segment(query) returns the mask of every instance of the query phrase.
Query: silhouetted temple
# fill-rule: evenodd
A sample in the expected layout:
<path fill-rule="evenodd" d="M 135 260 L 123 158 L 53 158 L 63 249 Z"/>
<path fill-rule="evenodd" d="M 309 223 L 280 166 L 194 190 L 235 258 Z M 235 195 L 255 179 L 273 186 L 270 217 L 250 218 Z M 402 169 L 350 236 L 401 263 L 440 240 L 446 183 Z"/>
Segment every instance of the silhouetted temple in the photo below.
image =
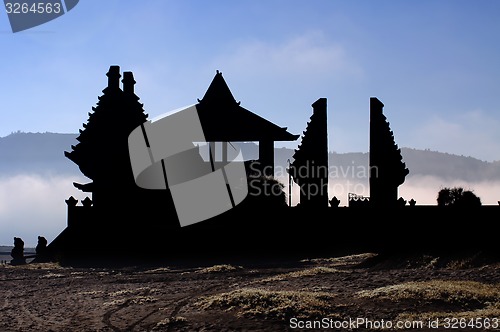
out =
<path fill-rule="evenodd" d="M 135 183 L 130 166 L 127 139 L 131 131 L 146 121 L 148 116 L 144 111 L 143 107 L 134 91 L 135 82 L 132 72 L 125 72 L 123 78 L 123 91 L 120 87 L 120 66 L 111 66 L 107 74 L 108 80 L 108 85 L 103 91 L 103 95 L 99 96 L 97 106 L 92 108 L 93 112 L 89 113 L 88 122 L 83 124 L 83 129 L 77 139 L 79 143 L 72 147 L 72 152 L 65 152 L 65 156 L 78 165 L 82 173 L 93 181 L 86 184 L 74 183 L 75 187 L 85 192 L 92 192 L 93 206 L 99 206 L 113 205 L 113 198 L 118 197 L 117 193 L 128 193 L 127 197 L 137 189 Z M 124 196 L 118 199 L 123 204 Z"/>
<path fill-rule="evenodd" d="M 327 207 L 329 198 L 328 195 L 328 148 L 327 125 L 327 98 L 321 98 L 312 104 L 313 109 L 313 113 L 309 121 L 300 145 L 293 155 L 294 160 L 288 171 L 300 188 L 300 205 L 303 207 Z"/>
<path fill-rule="evenodd" d="M 370 137 L 369 158 L 370 176 L 369 180 L 370 188 L 370 205 L 374 207 L 393 207 L 397 205 L 398 195 L 398 187 L 404 183 L 406 175 L 408 175 L 409 171 L 402 159 L 401 151 L 395 142 L 393 133 L 383 112 L 384 104 L 374 97 L 370 98 Z"/>
<path fill-rule="evenodd" d="M 204 133 L 206 139 L 210 144 L 211 156 L 215 154 L 215 142 L 222 142 L 222 157 L 223 161 L 227 160 L 227 142 L 258 142 L 259 148 L 259 162 L 263 175 L 274 176 L 274 142 L 279 141 L 295 141 L 300 135 L 294 135 L 288 132 L 286 127 L 280 127 L 275 124 L 240 106 L 240 102 L 236 101 L 224 79 L 221 72 L 217 71 L 215 76 L 204 96 L 197 105 L 198 114 Z"/>
<path fill-rule="evenodd" d="M 416 207 L 414 203 L 407 207 L 394 210 L 390 218 L 386 218 L 386 209 L 400 206 L 402 201 L 398 201 L 398 187 L 404 183 L 408 171 L 387 120 L 383 113 L 383 104 L 376 98 L 370 98 L 370 120 L 369 173 L 370 197 L 362 197 L 349 192 L 349 207 L 339 209 L 336 197 L 331 199 L 333 209 L 322 209 L 328 206 L 328 167 L 327 98 L 320 98 L 312 104 L 313 111 L 288 171 L 300 188 L 300 207 L 287 207 L 283 191 L 273 199 L 266 192 L 258 193 L 262 187 L 254 187 L 242 201 L 214 217 L 180 227 L 179 218 L 173 202 L 173 190 L 168 189 L 165 167 L 162 160 L 164 180 L 162 189 L 144 189 L 137 185 L 129 151 L 129 134 L 139 128 L 145 138 L 146 160 L 155 166 L 145 128 L 148 116 L 134 91 L 135 80 L 131 72 L 124 72 L 120 89 L 120 68 L 112 65 L 107 73 L 108 85 L 85 123 L 71 152 L 65 152 L 66 157 L 78 165 L 82 173 L 92 181 L 86 184 L 74 183 L 75 187 L 93 195 L 79 202 L 71 196 L 66 201 L 68 212 L 68 225 L 44 250 L 48 258 L 63 261 L 104 257 L 137 258 L 141 261 L 148 257 L 160 255 L 162 259 L 171 254 L 177 257 L 188 255 L 197 258 L 218 253 L 224 257 L 246 253 L 262 255 L 269 258 L 271 254 L 323 255 L 330 251 L 352 248 L 359 250 L 400 250 L 404 248 L 419 248 L 423 237 L 434 236 L 434 245 L 438 247 L 444 244 L 443 239 L 448 239 L 446 246 L 460 246 L 471 238 L 482 238 L 484 232 L 477 227 L 478 234 L 450 234 L 450 230 L 458 229 L 445 224 L 441 233 L 435 230 L 428 232 L 433 226 L 428 207 Z M 259 160 L 246 161 L 245 165 L 259 166 L 257 177 L 247 169 L 236 176 L 238 181 L 246 176 L 252 183 L 263 186 L 276 183 L 272 177 L 259 175 L 274 175 L 274 141 L 294 141 L 300 137 L 240 106 L 233 96 L 221 74 L 218 70 L 203 98 L 196 105 L 196 110 L 203 133 L 208 146 L 209 160 L 205 160 L 194 142 L 189 156 L 186 168 L 199 161 L 211 164 L 210 176 L 217 171 L 215 166 L 229 164 L 228 145 L 232 142 L 259 142 Z M 414 228 L 410 237 L 392 235 L 395 223 L 410 215 L 420 221 L 418 227 Z M 439 218 L 453 211 L 455 218 L 463 216 L 458 209 L 438 209 L 431 212 Z M 197 206 L 210 209 L 215 205 L 205 202 L 203 194 Z M 185 200 L 187 209 L 191 208 L 191 191 Z M 221 150 L 219 154 L 214 153 L 218 145 Z M 279 181 L 276 188 L 283 188 Z"/>
<path fill-rule="evenodd" d="M 76 164 L 84 175 L 92 181 L 87 184 L 74 183 L 75 187 L 92 195 L 92 200 L 88 197 L 79 204 L 72 196 L 66 200 L 68 211 L 67 227 L 47 246 L 48 253 L 54 257 L 70 257 L 101 254 L 113 251 L 126 251 L 133 241 L 140 245 L 147 238 L 153 239 L 155 235 L 166 234 L 179 226 L 168 190 L 160 191 L 145 190 L 137 186 L 132 172 L 128 147 L 128 138 L 131 131 L 145 122 L 148 116 L 144 111 L 143 106 L 134 90 L 135 82 L 132 72 L 124 72 L 122 82 L 124 88 L 120 88 L 120 66 L 110 66 L 107 76 L 108 83 L 92 112 L 88 112 L 88 119 L 77 138 L 78 144 L 71 146 L 71 152 L 65 151 L 65 156 Z"/>
<path fill-rule="evenodd" d="M 95 254 L 126 250 L 133 241 L 135 246 L 144 244 L 155 250 L 168 246 L 164 242 L 174 238 L 174 234 L 180 227 L 169 189 L 157 190 L 143 189 L 136 185 L 131 165 L 128 143 L 130 133 L 147 121 L 147 115 L 134 90 L 135 81 L 132 72 L 123 72 L 123 89 L 120 88 L 120 66 L 111 66 L 107 74 L 108 85 L 85 123 L 71 152 L 65 152 L 65 156 L 78 165 L 81 172 L 92 181 L 86 184 L 74 183 L 76 188 L 92 194 L 92 200 L 87 197 L 80 206 L 73 196 L 66 200 L 68 208 L 68 225 L 58 237 L 48 245 L 49 252 L 54 256 L 81 256 L 91 252 Z M 228 156 L 227 147 L 228 142 L 241 142 L 255 141 L 259 143 L 259 157 L 256 164 L 264 175 L 274 175 L 274 141 L 294 141 L 300 136 L 289 133 L 286 128 L 280 127 L 242 107 L 234 98 L 221 73 L 217 72 L 204 96 L 198 103 L 196 107 L 205 138 L 209 143 L 210 163 L 218 162 L 227 163 Z M 216 142 L 221 142 L 221 160 L 214 160 Z"/>

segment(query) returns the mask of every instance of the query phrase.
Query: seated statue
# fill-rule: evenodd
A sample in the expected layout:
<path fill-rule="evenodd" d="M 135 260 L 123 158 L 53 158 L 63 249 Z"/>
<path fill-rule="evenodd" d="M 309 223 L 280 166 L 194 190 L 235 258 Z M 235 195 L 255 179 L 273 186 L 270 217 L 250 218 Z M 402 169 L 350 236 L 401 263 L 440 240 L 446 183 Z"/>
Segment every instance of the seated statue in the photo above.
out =
<path fill-rule="evenodd" d="M 43 262 L 47 261 L 48 257 L 47 252 L 47 245 L 48 243 L 45 237 L 41 236 L 38 236 L 38 242 L 36 248 L 35 247 L 36 253 L 36 261 L 39 262 Z"/>
<path fill-rule="evenodd" d="M 26 260 L 24 256 L 24 243 L 22 239 L 17 237 L 14 237 L 14 247 L 11 251 L 11 255 L 13 259 L 11 261 L 11 265 L 21 265 L 26 264 Z"/>

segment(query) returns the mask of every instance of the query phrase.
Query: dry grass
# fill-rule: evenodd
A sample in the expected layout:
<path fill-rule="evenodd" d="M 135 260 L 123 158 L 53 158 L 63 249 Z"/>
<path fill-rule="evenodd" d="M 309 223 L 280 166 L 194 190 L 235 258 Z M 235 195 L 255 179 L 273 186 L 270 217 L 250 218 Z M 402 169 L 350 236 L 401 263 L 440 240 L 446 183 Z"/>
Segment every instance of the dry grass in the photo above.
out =
<path fill-rule="evenodd" d="M 170 318 L 166 318 L 160 321 L 153 327 L 152 331 L 156 331 L 159 330 L 161 331 L 169 328 L 169 327 L 185 323 L 188 320 L 184 317 L 180 316 L 175 316 L 177 317 Z"/>
<path fill-rule="evenodd" d="M 344 266 L 359 263 L 369 258 L 375 257 L 378 254 L 372 253 L 365 253 L 361 254 L 357 254 L 339 257 L 324 258 L 320 258 L 308 259 L 301 260 L 301 262 L 309 263 L 318 263 L 323 265 L 334 266 Z"/>
<path fill-rule="evenodd" d="M 111 297 L 116 297 L 129 295 L 137 292 L 137 290 L 135 289 L 125 289 L 121 290 L 109 293 L 108 295 Z"/>
<path fill-rule="evenodd" d="M 117 291 L 109 293 L 108 295 L 112 297 L 122 296 L 127 295 L 141 293 L 148 293 L 148 294 L 152 293 L 156 293 L 160 291 L 160 290 L 156 288 L 152 288 L 145 286 L 146 287 L 132 288 L 128 289 L 124 289 Z"/>
<path fill-rule="evenodd" d="M 104 294 L 104 291 L 100 290 L 93 290 L 89 291 L 85 291 L 77 293 L 77 295 L 90 296 L 92 299 L 92 297 L 101 296 L 99 295 Z"/>
<path fill-rule="evenodd" d="M 62 278 L 67 277 L 63 274 L 55 273 L 50 272 L 40 277 L 41 278 L 49 279 L 54 278 Z"/>
<path fill-rule="evenodd" d="M 142 273 L 144 273 L 148 274 L 153 273 L 166 273 L 171 272 L 171 269 L 167 267 L 161 267 L 163 268 L 158 268 L 150 270 L 147 270 Z"/>
<path fill-rule="evenodd" d="M 160 290 L 155 288 L 145 287 L 141 287 L 133 289 L 124 289 L 113 292 L 108 293 L 106 296 L 112 300 L 103 303 L 104 306 L 120 306 L 126 304 L 130 305 L 133 304 L 142 305 L 146 303 L 150 303 L 155 302 L 158 300 L 156 297 L 150 296 L 150 294 L 157 294 Z M 92 296 L 93 294 L 87 292 L 84 294 Z M 100 293 L 103 291 L 95 291 L 95 294 Z"/>
<path fill-rule="evenodd" d="M 401 320 L 409 320 L 414 321 L 418 320 L 425 321 L 438 318 L 441 322 L 441 326 L 443 328 L 444 318 L 452 318 L 470 320 L 474 320 L 479 318 L 484 319 L 484 318 L 497 319 L 500 315 L 500 303 L 490 303 L 484 308 L 474 310 L 470 310 L 455 312 L 437 312 L 415 313 L 405 313 L 398 315 L 396 319 Z"/>
<path fill-rule="evenodd" d="M 432 281 L 416 282 L 411 282 L 378 288 L 373 290 L 362 291 L 357 294 L 361 297 L 388 299 L 392 301 L 398 301 L 408 299 L 416 299 L 432 301 L 442 301 L 450 303 L 462 303 L 474 301 L 481 302 L 500 301 L 500 289 L 497 285 L 493 285 L 472 281 L 437 280 Z"/>
<path fill-rule="evenodd" d="M 242 267 L 240 266 L 235 266 L 226 264 L 222 264 L 220 265 L 216 265 L 198 270 L 197 269 L 196 273 L 214 273 L 227 272 L 234 271 L 242 269 Z"/>
<path fill-rule="evenodd" d="M 259 283 L 279 281 L 285 281 L 289 280 L 293 278 L 298 278 L 314 276 L 321 274 L 334 273 L 345 273 L 346 271 L 336 269 L 327 267 L 316 267 L 308 269 L 301 270 L 277 275 L 255 281 L 254 283 Z"/>
<path fill-rule="evenodd" d="M 131 303 L 134 304 L 142 305 L 146 303 L 153 303 L 158 301 L 158 299 L 154 297 L 150 296 L 138 296 L 131 299 Z"/>
<path fill-rule="evenodd" d="M 115 299 L 111 301 L 105 302 L 104 301 L 103 306 L 121 306 L 126 304 L 129 305 L 142 305 L 146 303 L 153 303 L 157 301 L 158 301 L 158 299 L 154 297 L 150 296 L 133 296 L 135 297 L 127 298 Z"/>
<path fill-rule="evenodd" d="M 237 316 L 254 316 L 284 319 L 288 317 L 293 317 L 304 318 L 332 316 L 331 312 L 334 295 L 329 293 L 321 292 L 293 291 L 272 291 L 263 289 L 251 288 L 244 288 L 225 293 L 217 294 L 200 298 L 195 304 L 202 309 L 206 309 L 221 308 L 227 311 L 237 311 Z"/>
<path fill-rule="evenodd" d="M 451 304 L 458 304 L 461 310 L 450 312 L 441 311 L 437 312 L 411 313 L 402 313 L 396 318 L 399 320 L 426 320 L 440 318 L 475 319 L 479 317 L 484 318 L 496 318 L 500 317 L 500 285 L 487 284 L 473 281 L 435 280 L 434 281 L 416 282 L 411 282 L 379 288 L 368 291 L 362 291 L 357 294 L 361 297 L 387 299 L 393 301 L 411 300 L 426 301 L 438 301 Z M 478 309 L 471 310 L 467 308 L 469 304 L 474 304 Z"/>
<path fill-rule="evenodd" d="M 12 265 L 8 264 L 1 267 L 12 269 L 25 270 L 48 270 L 63 269 L 68 270 L 72 268 L 67 267 L 63 267 L 58 263 L 48 262 L 46 263 L 30 263 L 22 265 Z"/>

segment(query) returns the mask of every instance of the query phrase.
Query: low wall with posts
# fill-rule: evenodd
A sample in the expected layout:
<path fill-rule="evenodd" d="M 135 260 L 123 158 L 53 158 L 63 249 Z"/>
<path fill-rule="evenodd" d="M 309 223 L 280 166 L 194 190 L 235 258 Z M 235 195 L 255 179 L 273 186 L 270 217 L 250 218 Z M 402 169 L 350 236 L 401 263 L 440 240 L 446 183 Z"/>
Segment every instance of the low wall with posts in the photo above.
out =
<path fill-rule="evenodd" d="M 374 252 L 439 251 L 485 250 L 500 254 L 498 242 L 498 218 L 500 206 L 488 206 L 466 209 L 432 206 L 404 206 L 388 209 L 345 207 L 306 208 L 301 206 L 270 209 L 241 209 L 237 207 L 211 219 L 182 228 L 155 228 L 156 222 L 163 222 L 162 218 L 148 220 L 136 219 L 125 227 L 115 227 L 121 223 L 114 224 L 108 229 L 104 229 L 90 200 L 83 200 L 80 206 L 77 200 L 71 198 L 66 201 L 68 208 L 68 231 L 87 248 L 92 248 L 99 243 L 112 244 L 117 250 L 126 252 L 128 244 L 133 240 L 134 246 L 174 256 L 183 255 L 199 257 L 203 255 L 255 255 L 261 257 L 270 257 L 276 255 L 296 255 L 307 257 L 334 255 L 339 252 L 352 251 Z"/>
<path fill-rule="evenodd" d="M 258 211 L 248 211 L 243 219 L 233 210 L 227 212 L 227 217 L 216 220 L 208 220 L 182 229 L 179 242 L 197 243 L 193 253 L 200 254 L 199 248 L 224 253 L 253 253 L 263 255 L 297 255 L 309 257 L 331 255 L 346 251 L 373 252 L 385 251 L 398 253 L 416 251 L 421 252 L 440 251 L 454 252 L 467 251 L 492 251 L 500 254 L 496 231 L 500 206 L 485 206 L 475 209 L 466 210 L 433 206 L 407 206 L 389 209 L 337 207 L 310 209 L 298 206 L 274 210 Z M 177 248 L 178 242 L 172 248 Z"/>
<path fill-rule="evenodd" d="M 72 195 L 66 202 L 68 208 L 67 213 L 67 227 L 75 227 L 76 225 L 80 225 L 91 219 L 93 215 L 93 210 L 92 201 L 87 197 L 83 200 L 81 202 L 82 205 L 78 205 L 78 201 Z"/>
<path fill-rule="evenodd" d="M 360 207 L 368 207 L 369 205 L 369 201 L 370 201 L 369 197 L 367 197 L 351 193 L 349 193 L 348 196 L 348 206 L 351 207 L 355 208 Z"/>

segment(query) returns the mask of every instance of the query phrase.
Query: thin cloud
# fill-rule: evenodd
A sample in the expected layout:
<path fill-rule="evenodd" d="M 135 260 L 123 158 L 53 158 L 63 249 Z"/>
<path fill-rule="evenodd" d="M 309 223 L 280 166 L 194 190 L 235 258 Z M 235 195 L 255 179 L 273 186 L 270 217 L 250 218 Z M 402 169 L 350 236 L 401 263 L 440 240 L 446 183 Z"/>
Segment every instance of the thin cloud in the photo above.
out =
<path fill-rule="evenodd" d="M 407 177 L 405 181 L 398 189 L 398 196 L 403 198 L 408 201 L 414 199 L 417 205 L 437 205 L 437 196 L 439 191 L 443 188 L 461 187 L 466 190 L 470 190 L 480 198 L 483 205 L 497 205 L 500 198 L 500 181 L 486 181 L 470 182 L 458 180 L 447 180 L 434 176 L 416 175 Z M 368 180 L 330 179 L 328 193 L 329 199 L 336 197 L 340 200 L 340 206 L 348 206 L 348 197 L 349 193 L 366 197 L 370 197 L 370 192 Z M 298 185 L 294 183 L 292 185 L 292 206 L 295 206 L 300 200 L 300 189 Z M 284 177 L 277 179 L 284 184 L 284 190 L 287 195 L 289 194 L 288 179 Z"/>
<path fill-rule="evenodd" d="M 417 148 L 427 148 L 431 146 L 438 151 L 443 151 L 460 155 L 471 156 L 482 160 L 489 161 L 500 160 L 500 133 L 498 129 L 500 125 L 499 121 L 489 116 L 483 110 L 475 110 L 470 112 L 459 114 L 453 117 L 445 118 L 441 116 L 435 115 L 421 126 L 415 129 L 411 141 L 407 145 Z"/>
<path fill-rule="evenodd" d="M 45 236 L 50 242 L 67 226 L 67 207 L 65 200 L 71 196 L 79 200 L 88 196 L 73 187 L 72 182 L 82 180 L 71 177 L 60 177 L 44 178 L 38 175 L 31 175 L 24 174 L 6 178 L 0 178 L 0 245 L 12 245 L 14 236 L 23 238 L 27 247 L 36 245 L 38 235 Z"/>
<path fill-rule="evenodd" d="M 313 31 L 282 41 L 266 41 L 258 40 L 246 41 L 233 46 L 233 50 L 227 50 L 229 54 L 214 59 L 217 64 L 222 64 L 235 75 L 255 76 L 265 74 L 271 76 L 299 76 L 303 79 L 313 76 L 321 76 L 328 77 L 334 73 L 358 77 L 364 75 L 361 67 L 351 59 L 342 45 L 328 40 L 322 32 Z"/>
<path fill-rule="evenodd" d="M 67 206 L 65 201 L 70 195 L 79 200 L 84 199 L 87 195 L 73 188 L 72 182 L 86 180 L 72 177 L 56 177 L 46 178 L 36 175 L 24 174 L 6 178 L 0 178 L 0 245 L 12 245 L 14 235 L 23 238 L 27 246 L 35 246 L 38 235 L 45 236 L 50 242 L 67 226 Z M 399 195 L 408 201 L 413 198 L 420 205 L 436 205 L 436 200 L 439 190 L 445 187 L 461 186 L 467 190 L 471 190 L 479 197 L 484 205 L 497 205 L 500 198 L 500 181 L 490 182 L 467 182 L 456 180 L 446 180 L 432 176 L 410 176 L 399 188 Z M 348 206 L 348 193 L 365 196 L 369 196 L 369 185 L 367 181 L 332 179 L 329 183 L 329 199 L 335 196 L 341 201 L 340 206 Z M 296 205 L 299 201 L 299 187 L 293 182 L 292 187 L 292 205 Z M 282 176 L 277 179 L 285 185 L 284 190 L 288 196 L 288 177 Z"/>
<path fill-rule="evenodd" d="M 498 201 L 500 200 L 500 181 L 469 182 L 457 180 L 446 180 L 433 176 L 411 176 L 413 177 L 408 177 L 404 184 L 399 187 L 399 196 L 402 197 L 408 201 L 413 198 L 417 203 L 417 205 L 437 205 L 437 196 L 440 190 L 446 187 L 450 188 L 455 187 L 461 187 L 466 190 L 470 190 L 480 198 L 483 205 L 498 205 Z"/>

